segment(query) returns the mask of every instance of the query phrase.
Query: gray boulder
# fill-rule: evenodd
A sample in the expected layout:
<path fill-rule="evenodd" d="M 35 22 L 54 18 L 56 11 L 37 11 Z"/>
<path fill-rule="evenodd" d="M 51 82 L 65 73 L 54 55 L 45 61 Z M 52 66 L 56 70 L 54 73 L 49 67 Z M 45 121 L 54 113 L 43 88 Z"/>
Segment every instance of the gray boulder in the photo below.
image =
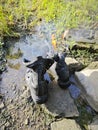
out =
<path fill-rule="evenodd" d="M 98 112 L 98 69 L 91 69 L 87 68 L 79 72 L 76 72 L 75 75 L 76 78 L 82 91 L 83 95 L 88 102 L 92 108 Z"/>
<path fill-rule="evenodd" d="M 89 30 L 85 29 L 71 29 L 69 30 L 65 30 L 64 37 L 64 39 L 70 40 L 69 39 L 76 41 L 74 42 L 78 42 L 81 43 L 79 42 L 84 43 L 96 43 L 94 36 L 95 38 L 95 31 L 94 30 L 90 30 L 89 28 Z"/>

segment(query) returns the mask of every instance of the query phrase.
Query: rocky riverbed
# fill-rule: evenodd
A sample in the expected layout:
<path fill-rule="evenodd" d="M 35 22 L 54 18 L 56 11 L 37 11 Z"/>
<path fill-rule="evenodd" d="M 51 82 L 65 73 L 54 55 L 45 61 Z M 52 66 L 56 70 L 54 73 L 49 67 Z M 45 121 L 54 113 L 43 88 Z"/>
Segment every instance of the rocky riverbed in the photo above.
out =
<path fill-rule="evenodd" d="M 31 35 L 32 34 L 28 35 L 22 37 L 16 41 L 12 40 L 7 40 L 8 45 L 9 43 L 10 48 L 8 52 L 7 58 L 6 71 L 1 75 L 0 76 L 0 126 L 1 130 L 66 130 L 97 130 L 98 128 L 98 123 L 97 125 L 98 119 L 98 115 L 96 109 L 91 105 L 89 100 L 88 100 L 84 98 L 88 95 L 83 95 L 84 91 L 82 91 L 82 90 L 74 75 L 76 75 L 81 83 L 81 79 L 78 75 L 83 72 L 81 71 L 84 67 L 84 65 L 80 62 L 76 61 L 76 59 L 72 56 L 68 56 L 65 60 L 69 68 L 70 72 L 70 80 L 72 83 L 68 89 L 67 90 L 63 90 L 58 86 L 57 81 L 57 76 L 54 68 L 55 64 L 52 67 L 48 73 L 50 73 L 50 78 L 48 77 L 50 83 L 48 87 L 49 91 L 49 95 L 48 100 L 45 104 L 39 105 L 34 104 L 32 99 L 31 96 L 29 88 L 26 85 L 24 76 L 25 78 L 26 69 L 27 69 L 23 63 L 23 58 L 28 58 L 29 60 L 33 60 L 33 58 L 39 55 L 46 57 L 47 55 L 52 56 L 54 52 L 54 51 L 51 45 L 51 33 L 56 31 L 53 27 L 49 27 L 46 25 L 37 28 L 36 33 Z M 97 67 L 97 63 L 96 65 L 92 65 L 94 69 L 98 69 Z M 92 81 L 93 85 L 93 89 L 95 85 L 96 86 Z M 95 76 L 98 76 L 98 72 L 97 70 L 97 75 Z M 85 78 L 85 73 L 84 75 L 84 80 Z M 79 71 L 76 73 L 74 72 Z M 92 90 L 91 87 L 90 90 Z"/>

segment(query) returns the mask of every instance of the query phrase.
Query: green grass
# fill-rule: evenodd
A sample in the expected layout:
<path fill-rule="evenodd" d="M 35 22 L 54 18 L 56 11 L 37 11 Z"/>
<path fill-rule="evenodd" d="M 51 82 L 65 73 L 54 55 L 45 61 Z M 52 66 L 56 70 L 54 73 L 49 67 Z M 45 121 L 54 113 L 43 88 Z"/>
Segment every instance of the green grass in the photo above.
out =
<path fill-rule="evenodd" d="M 98 7 L 97 9 L 98 1 L 96 0 L 51 0 L 53 1 L 49 0 L 0 0 L 0 36 L 3 36 L 8 35 L 13 36 L 17 35 L 17 32 L 27 30 L 31 31 L 35 25 L 36 25 L 42 20 L 40 19 L 44 19 L 48 22 L 51 21 L 55 22 L 59 32 L 61 32 L 65 27 L 69 28 L 73 28 L 78 26 L 82 24 L 86 26 L 93 24 L 91 23 L 96 23 L 98 20 Z"/>

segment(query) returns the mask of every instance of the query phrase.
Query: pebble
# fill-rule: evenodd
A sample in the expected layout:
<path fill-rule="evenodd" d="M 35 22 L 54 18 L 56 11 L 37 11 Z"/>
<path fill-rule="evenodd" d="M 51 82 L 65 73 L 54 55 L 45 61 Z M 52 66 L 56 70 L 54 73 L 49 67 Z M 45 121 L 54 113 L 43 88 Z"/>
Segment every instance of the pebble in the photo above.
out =
<path fill-rule="evenodd" d="M 7 121 L 5 125 L 7 127 L 11 126 L 9 125 L 11 124 Z"/>
<path fill-rule="evenodd" d="M 16 86 L 18 85 L 14 84 L 12 87 L 12 90 L 15 91 L 16 90 Z"/>
<path fill-rule="evenodd" d="M 13 99 L 9 99 L 11 100 L 8 102 L 13 103 Z"/>
<path fill-rule="evenodd" d="M 28 117 L 25 121 L 25 125 L 28 125 L 29 123 L 29 119 Z"/>
<path fill-rule="evenodd" d="M 4 104 L 3 101 L 0 105 L 0 109 L 3 109 L 4 108 Z"/>
<path fill-rule="evenodd" d="M 27 90 L 27 86 L 24 85 L 23 87 L 23 91 Z"/>

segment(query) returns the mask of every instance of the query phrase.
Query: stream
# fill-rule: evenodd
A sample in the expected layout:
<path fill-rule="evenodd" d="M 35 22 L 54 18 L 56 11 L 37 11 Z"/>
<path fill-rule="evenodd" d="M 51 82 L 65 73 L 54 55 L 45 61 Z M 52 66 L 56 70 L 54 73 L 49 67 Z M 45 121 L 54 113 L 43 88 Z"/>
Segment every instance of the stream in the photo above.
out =
<path fill-rule="evenodd" d="M 52 57 L 54 54 L 55 53 L 51 44 L 51 36 L 55 31 L 55 29 L 53 25 L 50 25 L 52 26 L 43 23 L 43 25 L 36 28 L 36 32 L 33 34 L 26 35 L 21 37 L 19 40 L 15 41 L 16 40 L 11 40 L 7 41 L 7 44 L 9 44 L 9 50 L 7 56 L 7 68 L 5 72 L 1 75 L 2 80 L 0 82 L 0 93 L 4 95 L 4 97 L 5 103 L 8 99 L 10 102 L 17 102 L 17 100 L 20 106 L 21 106 L 20 100 L 25 94 L 24 90 L 28 90 L 28 89 L 25 84 L 25 77 L 26 69 L 24 62 L 23 64 L 23 59 L 25 58 L 31 61 L 34 61 L 37 56 L 43 56 L 44 58 L 48 56 L 48 57 Z M 70 79 L 74 84 L 71 84 L 69 88 L 69 92 L 70 92 L 72 98 L 75 100 L 81 95 L 81 92 L 79 88 L 75 85 L 76 82 L 73 75 L 70 78 Z M 45 77 L 50 81 L 49 75 L 47 73 Z M 19 118 L 21 119 L 20 121 L 22 125 L 23 119 Z M 89 106 L 87 107 L 88 111 L 89 109 L 91 110 Z M 19 128 L 24 128 L 23 126 L 19 126 Z M 31 107 L 30 110 L 31 111 L 32 111 Z M 24 107 L 23 105 L 21 108 L 21 110 L 23 106 Z M 21 113 L 20 115 L 22 116 Z M 54 120 L 50 121 L 51 122 Z M 90 112 L 91 114 L 91 111 Z M 23 117 L 24 119 L 24 116 Z"/>
<path fill-rule="evenodd" d="M 18 41 L 12 40 L 7 41 L 7 45 L 8 43 L 10 45 L 9 50 L 9 52 L 7 56 L 7 68 L 6 73 L 5 71 L 2 75 L 1 89 L 1 93 L 5 94 L 6 95 L 5 98 L 9 98 L 14 99 L 15 97 L 20 95 L 19 93 L 22 91 L 21 88 L 25 83 L 24 79 L 26 70 L 26 68 L 23 62 L 24 57 L 25 58 L 33 62 L 36 58 L 38 56 L 43 56 L 44 58 L 48 56 L 48 57 L 52 57 L 54 54 L 55 53 L 51 44 L 51 34 L 53 27 L 49 29 L 47 26 L 39 26 L 37 29 L 35 34 L 26 35 L 21 37 Z M 73 98 L 79 97 L 80 91 L 75 85 L 71 85 L 69 88 L 71 94 Z M 75 82 L 73 75 L 72 77 L 71 75 L 70 80 L 73 82 Z M 46 79 L 48 76 L 48 80 L 50 80 L 48 74 L 45 75 Z M 14 91 L 15 89 L 15 93 Z M 17 93 L 16 91 L 17 89 Z"/>

